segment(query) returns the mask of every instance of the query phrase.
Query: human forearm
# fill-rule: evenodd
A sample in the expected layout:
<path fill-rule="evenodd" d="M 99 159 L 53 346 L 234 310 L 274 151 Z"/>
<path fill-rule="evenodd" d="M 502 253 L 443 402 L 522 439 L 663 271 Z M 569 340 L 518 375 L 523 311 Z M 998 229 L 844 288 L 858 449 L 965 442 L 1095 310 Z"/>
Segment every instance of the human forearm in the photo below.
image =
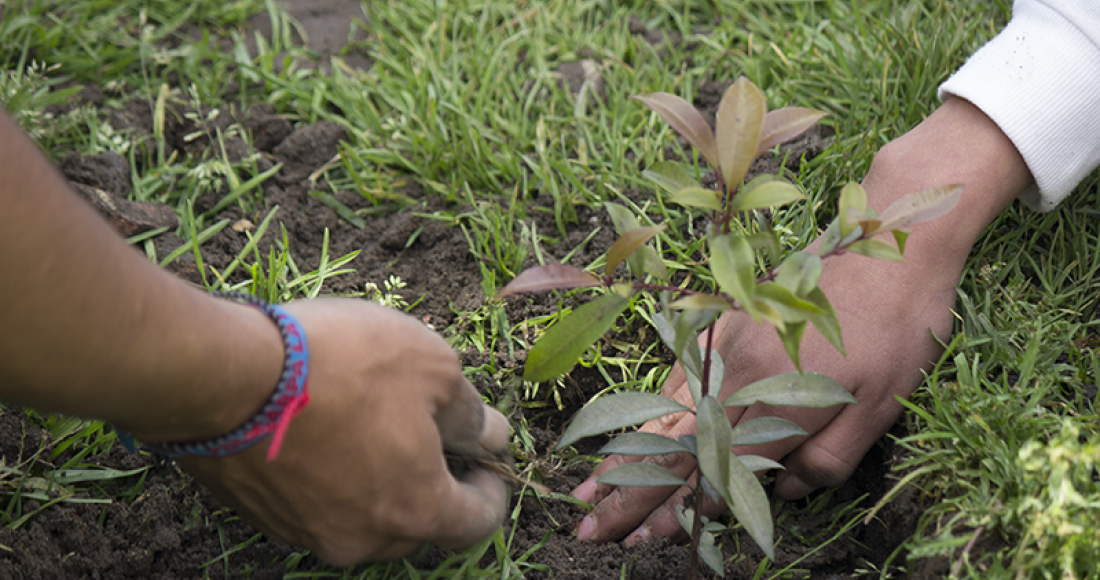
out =
<path fill-rule="evenodd" d="M 228 432 L 254 413 L 277 382 L 283 354 L 277 331 L 264 315 L 248 307 L 215 300 L 153 266 L 124 244 L 105 222 L 68 190 L 68 186 L 9 118 L 0 114 L 0 268 L 5 273 L 0 296 L 0 398 L 44 408 L 107 419 L 149 440 L 201 439 Z"/>

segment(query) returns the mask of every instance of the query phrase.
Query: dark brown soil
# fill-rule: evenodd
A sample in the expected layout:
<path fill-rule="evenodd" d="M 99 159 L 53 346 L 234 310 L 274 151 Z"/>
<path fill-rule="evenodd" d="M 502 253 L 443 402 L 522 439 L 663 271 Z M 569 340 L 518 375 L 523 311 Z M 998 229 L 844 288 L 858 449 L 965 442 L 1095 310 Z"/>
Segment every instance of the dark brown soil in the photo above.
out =
<path fill-rule="evenodd" d="M 294 551 L 260 537 L 173 465 L 130 454 L 117 445 L 110 452 L 86 461 L 118 469 L 149 468 L 145 474 L 110 484 L 111 497 L 126 497 L 126 490 L 142 484 L 136 498 L 109 503 L 76 503 L 69 497 L 43 510 L 40 500 L 22 501 L 21 514 L 35 514 L 18 525 L 0 529 L 0 578 L 23 579 L 74 578 L 281 578 Z M 410 301 L 423 298 L 410 313 L 441 331 L 458 322 L 455 311 L 476 309 L 483 301 L 482 274 L 460 230 L 413 213 L 456 209 L 414 187 L 401 192 L 418 203 L 397 213 L 364 218 L 364 228 L 354 227 L 309 192 L 328 189 L 309 182 L 311 174 L 333 157 L 345 131 L 337 125 L 322 123 L 295 128 L 264 105 L 241 111 L 225 111 L 211 123 L 223 128 L 235 120 L 250 131 L 255 149 L 269 154 L 258 164 L 261 172 L 280 162 L 284 168 L 263 186 L 263 207 L 247 214 L 235 206 L 217 217 L 256 223 L 276 204 L 295 259 L 304 272 L 317 267 L 323 232 L 330 230 L 332 256 L 361 251 L 351 265 L 357 273 L 332 280 L 325 291 L 340 293 L 362 291 L 364 284 L 399 275 L 409 286 L 401 292 Z M 868 454 L 850 481 L 824 498 L 772 506 L 781 516 L 778 528 L 778 562 L 782 567 L 798 560 L 799 578 L 847 578 L 870 564 L 881 568 L 912 533 L 921 509 L 918 496 L 902 493 L 868 527 L 861 524 L 816 552 L 810 553 L 858 512 L 844 507 L 871 507 L 891 487 L 890 466 L 898 450 L 886 439 Z M 530 578 L 590 579 L 662 579 L 686 577 L 687 547 L 663 541 L 630 549 L 617 544 L 598 546 L 574 542 L 571 532 L 584 513 L 572 504 L 524 493 L 519 519 L 506 524 L 514 555 L 546 542 L 528 558 Z M 534 476 L 564 495 L 589 474 L 590 463 L 556 465 L 544 460 L 570 417 L 605 382 L 594 370 L 577 369 L 562 392 L 563 410 L 516 409 L 513 417 L 526 419 L 535 440 Z M 9 409 L 0 414 L 0 466 L 18 466 L 22 471 L 39 473 L 68 459 L 67 451 L 50 459 L 54 441 L 19 409 Z M 126 198 L 131 170 L 122 158 L 69 156 L 59 166 L 70 181 Z M 604 212 L 578 208 L 578 220 L 570 225 L 566 243 L 546 249 L 557 257 L 601 226 L 602 232 L 574 258 L 574 264 L 585 265 L 611 245 L 610 224 Z M 347 20 L 330 16 L 356 3 L 297 1 L 297 17 L 309 21 L 310 41 L 326 43 L 348 39 Z M 764 556 L 747 536 L 732 532 L 723 536 L 728 578 L 750 578 Z M 203 263 L 222 270 L 249 241 L 244 232 L 227 227 L 202 247 Z M 137 101 L 108 117 L 114 126 L 149 135 L 152 126 L 149 105 Z M 511 299 L 507 309 L 510 321 L 554 311 L 559 305 L 555 297 Z M 799 159 L 819 153 L 827 136 L 817 131 L 787 148 L 787 169 L 796 169 Z M 187 142 L 181 137 L 195 130 L 178 110 L 167 141 L 180 150 L 206 146 L 202 139 Z M 171 264 L 168 269 L 191 282 L 200 282 L 194 257 L 188 254 Z M 447 556 L 440 549 L 428 548 L 411 562 L 417 567 L 429 570 Z M 726 82 L 704 86 L 696 105 L 713 109 Z M 153 239 L 162 258 L 183 242 L 170 232 Z M 335 198 L 353 211 L 369 204 L 355 192 L 341 192 Z M 500 367 L 519 367 L 524 354 L 499 352 L 494 357 Z M 245 140 L 230 139 L 225 146 L 232 159 L 250 154 Z M 323 569 L 322 563 L 308 556 L 297 564 L 298 571 Z M 556 228 L 548 213 L 533 212 L 545 232 Z M 483 364 L 487 354 L 462 353 L 467 366 Z M 782 160 L 768 156 L 759 163 L 775 172 Z M 584 441 L 580 453 L 592 454 L 602 442 Z M 10 498 L 11 482 L 0 478 L 0 493 Z M 270 232 L 261 245 L 263 256 L 276 237 Z M 200 198 L 198 212 L 211 208 L 215 200 Z M 333 54 L 341 45 L 323 44 L 318 51 Z"/>

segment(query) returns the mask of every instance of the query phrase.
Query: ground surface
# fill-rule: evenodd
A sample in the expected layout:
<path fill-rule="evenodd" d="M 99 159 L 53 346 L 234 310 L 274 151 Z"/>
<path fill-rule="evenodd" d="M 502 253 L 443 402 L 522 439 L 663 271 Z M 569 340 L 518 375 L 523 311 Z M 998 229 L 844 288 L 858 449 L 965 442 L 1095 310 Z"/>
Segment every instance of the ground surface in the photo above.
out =
<path fill-rule="evenodd" d="M 121 470 L 143 468 L 144 487 L 131 503 L 75 503 L 71 497 L 35 515 L 14 529 L 0 528 L 0 578 L 169 578 L 222 577 L 281 578 L 293 559 L 298 571 L 323 568 L 319 562 L 258 536 L 171 464 L 153 464 L 149 458 L 127 453 L 118 446 L 94 461 Z M 267 153 L 264 170 L 281 161 L 283 169 L 264 185 L 265 210 L 246 216 L 238 209 L 228 209 L 218 218 L 255 220 L 276 204 L 296 258 L 309 268 L 315 267 L 324 230 L 330 230 L 333 257 L 362 250 L 350 265 L 357 273 L 337 279 L 327 290 L 339 292 L 361 289 L 365 283 L 399 275 L 409 286 L 400 293 L 410 298 L 424 297 L 410 313 L 439 330 L 456 323 L 456 311 L 475 309 L 484 299 L 479 268 L 460 229 L 413 214 L 451 208 L 413 188 L 402 193 L 422 203 L 398 214 L 365 219 L 363 228 L 352 227 L 327 205 L 307 193 L 314 188 L 309 177 L 335 155 L 345 130 L 334 124 L 318 123 L 294 128 L 262 106 L 222 114 L 214 124 L 239 120 L 253 132 L 255 148 Z M 778 529 L 778 564 L 795 564 L 806 578 L 849 578 L 856 570 L 883 566 L 913 530 L 922 507 L 915 496 L 905 494 L 888 505 L 869 526 L 860 525 L 816 553 L 810 551 L 860 509 L 872 506 L 893 484 L 888 471 L 898 451 L 886 440 L 867 456 L 849 483 L 831 493 L 786 508 Z M 518 519 L 507 523 L 506 536 L 512 535 L 512 553 L 521 554 L 544 541 L 527 562 L 545 566 L 527 573 L 530 578 L 595 579 L 619 578 L 660 579 L 685 577 L 687 548 L 665 542 L 627 549 L 617 544 L 595 546 L 574 542 L 571 531 L 584 512 L 570 503 L 533 496 L 529 490 L 517 498 L 523 505 Z M 302 22 L 313 46 L 322 54 L 334 52 L 349 38 L 348 18 L 357 14 L 358 4 L 337 0 L 292 2 L 291 13 Z M 52 457 L 50 436 L 26 420 L 20 409 L 7 409 L 0 417 L 0 451 L 7 466 L 30 461 L 64 462 L 65 450 Z M 539 454 L 552 447 L 571 414 L 604 384 L 600 375 L 580 370 L 572 376 L 576 388 L 568 392 L 559 412 L 525 412 Z M 123 195 L 131 169 L 120 159 L 75 157 L 67 159 L 61 170 L 74 182 Z M 227 227 L 203 246 L 203 263 L 223 270 L 247 242 L 245 233 Z M 750 577 L 763 556 L 746 536 L 724 538 L 730 578 Z M 589 474 L 590 464 L 539 469 L 548 487 L 564 495 Z M 148 132 L 153 115 L 145 102 L 136 101 L 111 116 L 113 126 Z M 567 237 L 576 245 L 598 227 L 610 230 L 607 216 L 597 212 L 579 214 Z M 828 136 L 819 131 L 788 148 L 792 160 L 818 153 Z M 604 232 L 571 258 L 578 265 L 585 265 L 605 251 L 612 239 Z M 194 256 L 186 255 L 168 267 L 185 279 L 199 282 Z M 719 80 L 699 93 L 696 105 L 712 111 L 725 83 Z M 196 128 L 182 121 L 168 128 L 168 141 L 181 149 L 192 145 L 183 138 Z M 556 307 L 556 301 L 523 300 L 509 307 L 536 314 Z M 429 548 L 412 562 L 418 568 L 429 569 L 447 555 Z M 164 256 L 182 242 L 170 233 L 155 238 L 158 255 Z M 363 199 L 350 191 L 335 197 L 353 211 Z M 44 502 L 26 499 L 22 513 L 33 514 Z M 226 144 L 242 156 L 250 152 L 243 141 Z M 601 442 L 587 440 L 579 451 L 592 454 Z M 370 66 L 369 60 L 352 56 L 346 59 L 353 66 Z M 464 354 L 467 365 L 479 364 L 477 353 Z M 935 564 L 927 570 L 927 577 L 942 576 Z M 504 355 L 505 366 L 523 364 Z"/>

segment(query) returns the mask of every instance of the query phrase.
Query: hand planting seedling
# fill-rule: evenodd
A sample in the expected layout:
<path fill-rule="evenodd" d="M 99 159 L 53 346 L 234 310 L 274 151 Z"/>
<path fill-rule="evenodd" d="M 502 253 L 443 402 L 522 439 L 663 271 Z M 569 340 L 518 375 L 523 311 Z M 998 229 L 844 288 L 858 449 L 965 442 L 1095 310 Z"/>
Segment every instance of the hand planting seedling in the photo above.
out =
<path fill-rule="evenodd" d="M 733 455 L 730 447 L 760 444 L 806 434 L 797 424 L 775 417 L 756 418 L 731 428 L 725 409 L 760 404 L 822 408 L 856 402 L 846 389 L 826 376 L 802 371 L 798 349 L 808 323 L 843 353 L 839 319 L 818 284 L 824 259 L 849 252 L 890 260 L 902 260 L 908 226 L 937 218 L 957 205 L 962 185 L 937 187 L 902 198 L 879 214 L 867 207 L 866 193 L 854 182 L 842 188 L 835 218 L 824 232 L 818 252 L 796 251 L 759 276 L 758 251 L 777 258 L 782 254 L 779 239 L 763 210 L 806 199 L 796 186 L 773 174 L 760 175 L 743 184 L 753 160 L 778 144 L 797 137 L 819 121 L 825 113 L 795 106 L 768 112 L 762 92 L 743 76 L 726 91 L 717 110 L 715 131 L 689 103 L 669 93 L 654 93 L 635 97 L 669 123 L 715 169 L 717 190 L 703 188 L 693 166 L 663 160 L 643 173 L 670 196 L 664 200 L 706 215 L 703 269 L 709 276 L 709 290 L 699 290 L 672 284 L 665 262 L 649 242 L 666 230 L 666 224 L 646 226 L 623 205 L 605 204 L 620 236 L 608 251 L 602 276 L 569 265 L 548 265 L 525 270 L 498 295 L 602 286 L 604 294 L 563 317 L 538 340 L 528 355 L 524 380 L 547 381 L 569 371 L 584 351 L 609 330 L 637 293 L 655 293 L 661 309 L 651 317 L 660 336 L 685 371 L 692 397 L 691 407 L 654 393 L 628 392 L 602 397 L 580 410 L 560 440 L 559 448 L 591 435 L 609 432 L 675 413 L 694 413 L 698 432 L 675 439 L 652 433 L 636 432 L 617 436 L 599 453 L 644 456 L 689 452 L 699 462 L 699 476 L 691 483 L 669 470 L 649 462 L 626 463 L 600 476 L 599 483 L 626 486 L 689 486 L 695 504 L 678 510 L 679 521 L 692 540 L 691 571 L 695 576 L 697 556 L 722 576 L 722 557 L 713 534 L 724 527 L 701 516 L 705 496 L 725 504 L 769 558 L 774 559 L 773 526 L 766 493 L 754 473 L 782 467 L 771 459 L 753 455 Z M 715 341 L 714 320 L 728 310 L 737 310 L 773 326 L 798 371 L 766 378 L 721 399 L 718 394 L 724 372 L 722 358 L 711 348 Z M 625 262 L 632 277 L 618 281 L 614 271 Z M 895 245 L 876 237 L 890 232 Z"/>

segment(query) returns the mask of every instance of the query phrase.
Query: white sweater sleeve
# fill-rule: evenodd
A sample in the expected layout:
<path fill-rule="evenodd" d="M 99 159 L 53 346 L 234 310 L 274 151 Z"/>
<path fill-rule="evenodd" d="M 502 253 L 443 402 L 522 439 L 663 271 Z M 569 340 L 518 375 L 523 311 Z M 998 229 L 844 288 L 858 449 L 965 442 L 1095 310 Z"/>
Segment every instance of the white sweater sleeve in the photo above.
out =
<path fill-rule="evenodd" d="M 1100 164 L 1100 0 L 1016 0 L 1013 7 L 1013 18 L 1003 31 L 971 57 L 939 90 L 940 100 L 954 94 L 974 103 L 999 126 L 1019 150 L 1036 181 L 1036 185 L 1021 195 L 1023 202 L 1041 211 L 1050 211 L 1089 173 Z"/>

